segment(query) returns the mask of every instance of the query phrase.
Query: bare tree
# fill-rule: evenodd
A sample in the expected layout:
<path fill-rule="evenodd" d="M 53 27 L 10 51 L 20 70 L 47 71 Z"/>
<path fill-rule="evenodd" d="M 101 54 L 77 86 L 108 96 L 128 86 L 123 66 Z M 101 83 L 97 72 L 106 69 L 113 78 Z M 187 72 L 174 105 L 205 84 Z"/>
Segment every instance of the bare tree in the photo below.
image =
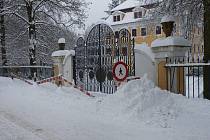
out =
<path fill-rule="evenodd" d="M 180 34 L 186 38 L 191 39 L 193 31 L 193 27 L 201 27 L 203 24 L 203 5 L 202 0 L 161 0 L 163 1 L 159 2 L 157 7 L 155 16 L 157 16 L 157 14 L 162 16 L 168 14 L 174 15 L 175 16 L 179 18 L 179 25 L 182 32 L 182 34 Z"/>
<path fill-rule="evenodd" d="M 113 0 L 109 3 L 108 7 L 110 11 L 111 10 L 116 7 L 120 4 L 120 0 Z"/>
<path fill-rule="evenodd" d="M 11 17 L 17 17 L 14 19 L 18 19 L 19 23 L 22 23 L 23 28 L 24 28 L 18 36 L 17 39 L 21 36 L 25 36 L 26 31 L 28 34 L 29 57 L 30 65 L 37 65 L 36 54 L 42 55 L 41 54 L 36 52 L 37 50 L 37 45 L 42 46 L 46 46 L 46 42 L 43 39 L 45 35 L 46 32 L 41 31 L 45 29 L 54 30 L 61 30 L 66 29 L 64 30 L 72 28 L 75 25 L 82 25 L 86 17 L 85 13 L 85 9 L 87 5 L 87 3 L 81 0 L 6 0 L 6 5 L 2 11 L 0 12 L 4 15 L 8 15 Z M 32 70 L 32 74 L 33 72 L 35 70 Z M 52 34 L 51 37 L 53 36 Z"/>

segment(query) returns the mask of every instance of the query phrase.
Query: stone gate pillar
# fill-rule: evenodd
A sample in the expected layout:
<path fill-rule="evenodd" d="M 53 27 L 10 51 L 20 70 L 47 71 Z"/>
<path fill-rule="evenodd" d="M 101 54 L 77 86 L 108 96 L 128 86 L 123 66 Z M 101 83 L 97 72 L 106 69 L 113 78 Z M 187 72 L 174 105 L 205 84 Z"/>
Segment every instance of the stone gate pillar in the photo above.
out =
<path fill-rule="evenodd" d="M 53 66 L 54 76 L 58 76 L 62 75 L 65 79 L 71 82 L 73 82 L 73 56 L 75 56 L 75 51 L 73 50 L 64 50 L 65 48 L 65 40 L 64 38 L 60 38 L 58 42 L 59 46 L 59 50 L 52 53 L 52 58 L 54 63 Z M 59 84 L 59 81 L 56 81 L 56 84 Z"/>
<path fill-rule="evenodd" d="M 171 68 L 170 72 L 166 67 L 166 58 L 172 58 L 185 57 L 186 52 L 188 51 L 191 45 L 191 43 L 187 40 L 182 37 L 175 36 L 171 36 L 172 34 L 173 29 L 174 18 L 171 16 L 166 16 L 162 18 L 161 23 L 163 27 L 163 31 L 165 32 L 166 36 L 166 38 L 157 39 L 153 41 L 151 46 L 152 50 L 155 55 L 155 60 L 156 78 L 156 82 L 155 82 L 157 86 L 164 90 L 171 90 L 172 92 L 185 94 L 184 93 L 184 89 L 183 85 L 185 85 L 185 76 L 184 69 L 183 67 L 175 68 Z"/>

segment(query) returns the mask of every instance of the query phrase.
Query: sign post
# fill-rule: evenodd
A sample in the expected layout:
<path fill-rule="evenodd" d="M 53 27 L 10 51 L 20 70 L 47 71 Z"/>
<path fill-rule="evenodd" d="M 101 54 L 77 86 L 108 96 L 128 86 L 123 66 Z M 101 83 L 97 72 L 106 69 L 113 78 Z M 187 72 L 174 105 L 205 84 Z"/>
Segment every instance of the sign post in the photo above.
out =
<path fill-rule="evenodd" d="M 113 68 L 113 71 L 112 71 L 114 79 L 118 82 L 119 82 L 119 86 L 121 83 L 121 82 L 125 81 L 128 76 L 128 71 L 127 66 L 124 62 L 120 61 L 116 63 L 115 64 Z"/>

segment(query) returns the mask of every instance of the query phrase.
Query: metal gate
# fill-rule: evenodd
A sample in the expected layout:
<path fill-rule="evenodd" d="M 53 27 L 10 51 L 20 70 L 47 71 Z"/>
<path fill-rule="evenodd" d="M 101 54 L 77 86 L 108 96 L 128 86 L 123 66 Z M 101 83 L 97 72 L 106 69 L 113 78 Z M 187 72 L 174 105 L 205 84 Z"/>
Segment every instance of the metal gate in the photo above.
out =
<path fill-rule="evenodd" d="M 120 61 L 124 61 L 128 66 L 129 76 L 135 76 L 134 60 L 135 62 L 134 55 L 134 40 L 131 39 L 131 35 L 127 29 L 123 29 L 119 31 L 119 35 L 115 35 L 112 29 L 108 25 L 104 24 L 98 24 L 92 28 L 87 37 L 86 38 L 86 42 L 81 36 L 77 41 L 77 46 L 75 49 L 76 55 L 75 59 L 76 65 L 76 81 L 77 85 L 84 87 L 86 90 L 90 91 L 108 93 L 110 94 L 116 91 L 115 82 L 112 75 L 112 68 L 115 62 Z"/>

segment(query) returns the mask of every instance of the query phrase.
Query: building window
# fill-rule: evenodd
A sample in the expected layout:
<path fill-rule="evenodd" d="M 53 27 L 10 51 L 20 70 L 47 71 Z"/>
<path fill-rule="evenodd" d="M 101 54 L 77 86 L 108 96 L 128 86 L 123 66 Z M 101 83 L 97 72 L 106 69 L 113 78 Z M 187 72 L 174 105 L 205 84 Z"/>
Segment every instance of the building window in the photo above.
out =
<path fill-rule="evenodd" d="M 120 21 L 120 15 L 116 15 L 118 16 L 113 16 L 113 21 L 115 22 Z"/>
<path fill-rule="evenodd" d="M 134 12 L 134 17 L 135 19 L 140 18 L 142 18 L 142 11 L 137 11 L 139 12 Z"/>
<path fill-rule="evenodd" d="M 141 36 L 146 36 L 147 34 L 146 28 L 141 28 Z"/>
<path fill-rule="evenodd" d="M 136 29 L 132 29 L 132 36 L 135 37 L 137 36 L 137 30 Z"/>
<path fill-rule="evenodd" d="M 116 22 L 116 16 L 113 16 L 113 21 Z"/>
<path fill-rule="evenodd" d="M 161 26 L 156 26 L 156 35 L 162 34 L 161 33 Z"/>

